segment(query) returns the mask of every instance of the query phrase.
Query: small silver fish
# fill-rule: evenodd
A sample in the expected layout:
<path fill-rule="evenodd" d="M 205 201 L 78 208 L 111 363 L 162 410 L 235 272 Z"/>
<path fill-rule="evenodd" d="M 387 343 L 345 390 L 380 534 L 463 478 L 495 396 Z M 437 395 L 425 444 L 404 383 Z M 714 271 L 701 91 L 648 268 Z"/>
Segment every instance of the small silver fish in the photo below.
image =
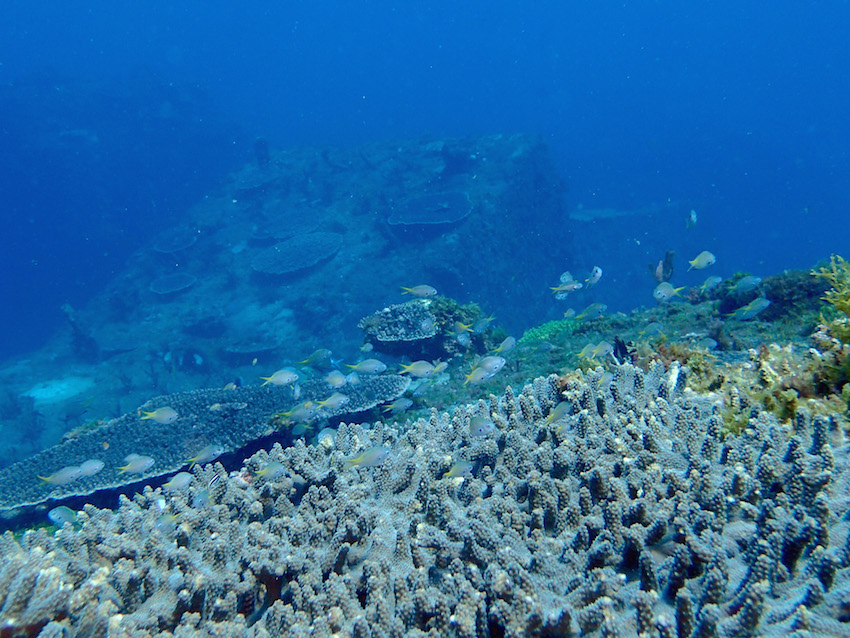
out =
<path fill-rule="evenodd" d="M 177 420 L 178 414 L 171 406 L 165 406 L 156 409 L 150 412 L 140 411 L 141 420 L 152 420 L 161 424 L 170 424 Z"/>
<path fill-rule="evenodd" d="M 490 324 L 494 321 L 495 317 L 491 315 L 492 316 L 482 317 L 476 320 L 472 327 L 472 334 L 480 334 L 486 331 Z"/>
<path fill-rule="evenodd" d="M 402 294 L 409 294 L 416 297 L 425 298 L 434 296 L 437 294 L 437 290 L 429 285 L 422 284 L 410 287 L 402 287 Z"/>
<path fill-rule="evenodd" d="M 585 282 L 589 287 L 595 285 L 600 280 L 603 273 L 602 269 L 598 266 L 594 266 Z"/>
<path fill-rule="evenodd" d="M 449 470 L 448 470 L 443 474 L 443 478 L 453 478 L 467 476 L 471 476 L 471 471 L 473 467 L 473 464 L 467 461 L 460 460 L 454 463 Z"/>
<path fill-rule="evenodd" d="M 750 275 L 743 277 L 736 282 L 732 289 L 734 293 L 739 294 L 751 291 L 757 288 L 761 282 L 762 278 Z"/>
<path fill-rule="evenodd" d="M 155 530 L 161 533 L 166 534 L 174 531 L 177 525 L 177 521 L 179 517 L 177 514 L 169 513 L 164 513 L 158 517 L 154 525 Z"/>
<path fill-rule="evenodd" d="M 208 463 L 222 455 L 226 451 L 223 446 L 215 444 L 210 444 L 201 449 L 194 457 L 187 460 L 191 465 Z"/>
<path fill-rule="evenodd" d="M 572 274 L 568 271 L 565 271 L 560 277 L 558 286 L 554 287 L 550 287 L 555 295 L 556 299 L 562 300 L 567 298 L 568 294 L 582 288 L 583 284 L 573 278 Z"/>
<path fill-rule="evenodd" d="M 287 369 L 280 369 L 268 377 L 259 377 L 265 381 L 262 385 L 264 386 L 270 384 L 277 386 L 292 385 L 299 379 L 299 374 L 293 370 Z"/>
<path fill-rule="evenodd" d="M 583 310 L 580 314 L 576 316 L 576 319 L 583 321 L 590 321 L 601 317 L 607 309 L 607 305 L 602 303 L 592 303 Z"/>
<path fill-rule="evenodd" d="M 470 437 L 476 438 L 480 437 L 484 437 L 492 433 L 496 428 L 495 423 L 490 419 L 480 416 L 475 416 L 470 419 L 469 432 Z"/>
<path fill-rule="evenodd" d="M 475 367 L 470 373 L 465 375 L 465 379 L 464 386 L 468 383 L 475 385 L 483 383 L 494 376 L 492 373 L 485 369 L 480 367 Z"/>
<path fill-rule="evenodd" d="M 152 467 L 155 462 L 153 458 L 149 456 L 143 456 L 135 454 L 131 454 L 124 458 L 127 465 L 116 468 L 120 470 L 119 474 L 127 473 L 142 474 Z"/>
<path fill-rule="evenodd" d="M 262 469 L 255 473 L 256 475 L 270 481 L 280 476 L 285 473 L 286 467 L 283 463 L 277 462 L 271 462 Z"/>
<path fill-rule="evenodd" d="M 664 303 L 668 301 L 678 294 L 684 287 L 675 288 L 668 282 L 662 282 L 656 286 L 653 292 L 653 297 L 660 303 Z"/>
<path fill-rule="evenodd" d="M 504 354 L 512 350 L 516 345 L 516 340 L 513 336 L 509 336 L 503 340 L 500 344 L 493 352 L 495 354 Z"/>
<path fill-rule="evenodd" d="M 348 396 L 339 392 L 335 392 L 325 399 L 316 401 L 318 408 L 323 408 L 329 410 L 334 410 L 348 403 L 350 399 Z"/>
<path fill-rule="evenodd" d="M 382 409 L 385 413 L 398 414 L 403 412 L 410 408 L 413 404 L 412 400 L 405 397 L 401 397 L 383 407 Z"/>
<path fill-rule="evenodd" d="M 718 276 L 709 276 L 703 283 L 700 287 L 700 292 L 705 293 L 717 287 L 722 281 L 722 277 Z"/>
<path fill-rule="evenodd" d="M 771 302 L 767 299 L 763 297 L 758 297 L 749 303 L 737 309 L 728 315 L 731 318 L 741 321 L 746 321 L 753 318 L 769 307 Z"/>
<path fill-rule="evenodd" d="M 67 523 L 73 525 L 77 520 L 77 512 L 66 506 L 59 506 L 48 511 L 48 517 L 57 527 L 62 528 Z"/>
<path fill-rule="evenodd" d="M 359 373 L 374 374 L 380 374 L 386 370 L 386 364 L 377 359 L 366 359 L 354 364 L 346 364 L 347 367 Z"/>
<path fill-rule="evenodd" d="M 692 260 L 688 262 L 690 265 L 688 270 L 695 269 L 703 269 L 716 263 L 716 258 L 714 254 L 708 251 L 702 251 Z"/>
<path fill-rule="evenodd" d="M 169 492 L 175 492 L 184 490 L 190 485 L 194 477 L 191 473 L 185 472 L 179 472 L 172 477 L 169 481 L 163 484 L 164 489 Z"/>
<path fill-rule="evenodd" d="M 341 372 L 337 370 L 333 370 L 326 375 L 324 379 L 330 386 L 334 388 L 338 388 L 342 387 L 346 384 L 346 380 L 345 376 Z"/>
<path fill-rule="evenodd" d="M 570 404 L 567 402 L 561 402 L 552 410 L 546 419 L 544 423 L 548 425 L 561 419 L 566 416 L 570 408 Z"/>
<path fill-rule="evenodd" d="M 477 362 L 476 366 L 485 370 L 492 375 L 494 375 L 500 371 L 505 365 L 506 361 L 503 357 L 496 355 L 490 355 L 482 358 Z"/>
<path fill-rule="evenodd" d="M 370 448 L 353 458 L 345 461 L 347 467 L 359 466 L 366 467 L 372 467 L 380 464 L 390 455 L 390 450 L 382 445 L 377 445 Z"/>
<path fill-rule="evenodd" d="M 104 466 L 104 462 L 98 459 L 91 459 L 84 462 L 79 466 L 82 476 L 86 476 L 86 477 L 95 475 L 102 470 Z"/>
<path fill-rule="evenodd" d="M 38 478 L 42 481 L 54 485 L 65 485 L 78 479 L 83 476 L 81 468 L 78 466 L 67 466 L 58 470 L 52 474 L 46 477 L 38 475 Z"/>
<path fill-rule="evenodd" d="M 413 361 L 410 365 L 401 364 L 402 371 L 399 373 L 402 374 L 407 373 L 414 377 L 428 377 L 434 372 L 435 366 L 430 362 L 423 360 Z"/>

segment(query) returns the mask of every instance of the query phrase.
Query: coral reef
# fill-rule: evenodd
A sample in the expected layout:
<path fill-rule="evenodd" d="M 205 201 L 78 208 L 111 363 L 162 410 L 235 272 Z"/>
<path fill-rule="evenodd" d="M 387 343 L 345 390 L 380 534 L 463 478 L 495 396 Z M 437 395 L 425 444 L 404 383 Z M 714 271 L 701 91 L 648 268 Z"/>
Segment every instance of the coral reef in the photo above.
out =
<path fill-rule="evenodd" d="M 394 304 L 361 319 L 357 325 L 363 331 L 370 342 L 407 342 L 424 340 L 432 338 L 437 334 L 437 318 L 430 309 L 433 301 L 426 299 L 419 299 L 400 304 Z"/>
<path fill-rule="evenodd" d="M 0 511 L 42 503 L 48 500 L 90 494 L 96 491 L 115 488 L 175 472 L 199 451 L 209 445 L 221 446 L 222 453 L 238 450 L 254 440 L 270 434 L 274 428 L 272 417 L 307 401 L 318 401 L 337 391 L 322 380 L 312 380 L 301 384 L 297 400 L 291 387 L 257 386 L 220 390 L 216 389 L 200 390 L 153 398 L 135 412 L 124 415 L 94 429 L 85 430 L 55 446 L 0 470 Z M 360 385 L 349 385 L 338 391 L 348 399 L 338 407 L 322 409 L 321 416 L 327 418 L 360 412 L 400 396 L 409 386 L 409 378 L 389 374 L 378 376 L 364 376 Z M 38 479 L 64 467 L 77 465 L 89 459 L 98 459 L 106 463 L 102 472 L 64 484 L 50 484 Z M 129 454 L 146 455 L 154 459 L 154 464 L 141 475 L 120 472 Z M 141 411 L 153 410 L 167 405 L 178 414 L 175 421 L 159 422 L 151 419 L 141 420 Z"/>
<path fill-rule="evenodd" d="M 724 438 L 715 396 L 686 390 L 686 369 L 655 362 L 646 373 L 629 365 L 618 366 L 607 382 L 602 370 L 538 379 L 524 388 L 400 426 L 342 424 L 335 436 L 314 447 L 303 444 L 257 452 L 229 476 L 218 463 L 196 468 L 186 493 L 167 494 L 148 488 L 112 512 L 86 505 L 76 529 L 68 524 L 54 534 L 39 530 L 0 539 L 0 632 L 10 635 L 137 636 L 488 636 L 722 636 L 847 635 L 850 592 L 850 545 L 847 533 L 848 449 L 829 443 L 835 428 L 829 419 L 799 411 L 793 424 L 782 424 L 757 405 L 749 406 L 747 427 Z M 382 465 L 355 468 L 345 461 L 376 444 L 391 450 Z M 471 417 L 491 418 L 496 429 L 487 436 L 470 436 Z M 443 478 L 458 459 L 472 464 L 469 475 Z M 275 462 L 281 472 L 261 472 Z"/>
<path fill-rule="evenodd" d="M 267 160 L 249 162 L 186 211 L 162 218 L 149 234 L 134 239 L 145 244 L 89 303 L 67 314 L 68 323 L 43 349 L 0 367 L 3 405 L 41 381 L 73 375 L 95 378 L 97 391 L 86 397 L 89 418 L 108 420 L 130 411 L 153 395 L 222 386 L 238 378 L 256 379 L 255 365 L 281 367 L 299 361 L 309 351 L 325 347 L 349 364 L 358 357 L 356 321 L 374 311 L 410 298 L 401 296 L 400 287 L 428 283 L 445 295 L 499 309 L 499 323 L 512 333 L 546 315 L 552 299 L 525 284 L 572 253 L 572 234 L 565 223 L 564 186 L 542 136 L 500 134 L 465 138 L 393 140 L 352 147 L 269 149 Z M 59 405 L 41 414 L 45 440 L 0 446 L 0 465 L 11 463 L 36 449 L 55 444 L 76 421 Z M 435 205 L 451 207 L 451 223 L 392 225 L 386 219 L 406 207 Z M 0 423 L 4 433 L 26 431 L 31 422 L 22 416 Z M 204 365 L 173 365 L 176 353 L 199 353 Z M 539 250 L 539 236 L 552 238 L 545 251 Z M 426 193 L 439 194 L 435 201 L 415 200 Z M 506 259 L 506 250 L 524 257 L 520 260 Z M 482 338 L 473 337 L 473 347 L 481 352 Z M 172 279 L 176 273 L 191 275 L 198 279 Z M 435 357 L 449 343 L 438 342 Z"/>
<path fill-rule="evenodd" d="M 166 295 L 186 289 L 192 286 L 198 280 L 195 276 L 188 273 L 172 273 L 174 274 L 165 275 L 152 281 L 149 287 L 150 291 L 158 295 Z"/>
<path fill-rule="evenodd" d="M 418 299 L 401 304 L 392 305 L 361 319 L 357 325 L 364 332 L 366 341 L 379 352 L 412 358 L 443 359 L 468 352 L 481 352 L 496 345 L 493 340 L 492 317 L 486 317 L 480 307 L 473 303 L 463 305 L 450 298 L 439 296 L 426 299 Z M 462 332 L 467 332 L 468 343 L 460 345 L 456 332 L 458 323 L 463 326 Z"/>
<path fill-rule="evenodd" d="M 451 224 L 459 221 L 467 216 L 473 210 L 468 194 L 464 192 L 450 191 L 438 193 L 429 193 L 401 201 L 392 206 L 392 211 L 386 220 L 388 224 L 396 226 L 423 226 Z"/>
<path fill-rule="evenodd" d="M 316 232 L 297 235 L 262 251 L 257 253 L 251 262 L 251 268 L 255 271 L 268 274 L 279 275 L 295 272 L 307 268 L 333 256 L 341 247 L 343 243 L 343 236 L 337 233 L 329 232 Z"/>

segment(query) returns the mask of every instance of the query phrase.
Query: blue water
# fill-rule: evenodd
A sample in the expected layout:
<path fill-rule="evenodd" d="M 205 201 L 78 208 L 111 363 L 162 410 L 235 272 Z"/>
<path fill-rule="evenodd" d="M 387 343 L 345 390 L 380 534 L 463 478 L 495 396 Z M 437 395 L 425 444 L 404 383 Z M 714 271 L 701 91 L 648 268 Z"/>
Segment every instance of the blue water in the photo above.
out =
<path fill-rule="evenodd" d="M 698 210 L 703 245 L 680 243 L 684 258 L 710 247 L 726 275 L 740 269 L 763 275 L 787 268 L 804 268 L 836 251 L 847 255 L 850 167 L 850 49 L 847 36 L 850 2 L 540 2 L 251 2 L 187 1 L 179 3 L 100 2 L 74 3 L 6 0 L 0 25 L 0 210 L 2 215 L 0 359 L 40 346 L 62 322 L 60 304 L 82 305 L 120 271 L 125 259 L 250 157 L 253 139 L 262 135 L 276 148 L 307 145 L 349 145 L 391 139 L 536 131 L 545 137 L 567 184 L 568 207 L 632 209 L 669 201 Z M 643 258 L 624 251 L 622 264 L 606 263 L 606 272 L 647 268 Z M 670 232 L 665 228 L 646 228 L 646 237 Z M 613 232 L 606 242 L 626 241 Z"/>

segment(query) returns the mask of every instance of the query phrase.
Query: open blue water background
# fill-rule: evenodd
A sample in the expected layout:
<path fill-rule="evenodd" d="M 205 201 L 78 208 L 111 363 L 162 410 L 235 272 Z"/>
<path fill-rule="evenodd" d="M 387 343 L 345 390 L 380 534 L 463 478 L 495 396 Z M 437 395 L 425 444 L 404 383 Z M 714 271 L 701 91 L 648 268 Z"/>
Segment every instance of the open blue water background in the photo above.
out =
<path fill-rule="evenodd" d="M 769 2 L 505 2 L 329 2 L 321 0 L 277 2 L 40 2 L 4 0 L 0 25 L 0 284 L 0 359 L 40 346 L 62 322 L 61 303 L 82 305 L 121 269 L 123 261 L 250 156 L 253 139 L 263 135 L 273 146 L 346 145 L 397 138 L 535 132 L 544 135 L 568 186 L 567 206 L 638 208 L 668 200 L 699 211 L 700 245 L 688 245 L 681 219 L 685 252 L 712 249 L 725 276 L 742 269 L 762 276 L 787 268 L 804 268 L 836 251 L 848 255 L 850 193 L 850 3 L 777 0 Z M 605 264 L 606 272 L 647 266 L 643 263 Z M 667 230 L 645 228 L 647 236 Z M 567 266 L 555 264 L 554 277 Z"/>

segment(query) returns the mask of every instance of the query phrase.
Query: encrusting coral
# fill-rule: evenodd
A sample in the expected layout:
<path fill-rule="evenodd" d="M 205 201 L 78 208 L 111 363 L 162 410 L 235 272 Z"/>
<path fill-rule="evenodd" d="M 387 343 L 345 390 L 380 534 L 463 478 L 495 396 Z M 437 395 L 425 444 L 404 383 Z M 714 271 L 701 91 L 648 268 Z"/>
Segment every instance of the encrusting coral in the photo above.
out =
<path fill-rule="evenodd" d="M 686 368 L 655 362 L 646 373 L 628 364 L 616 368 L 610 381 L 600 369 L 563 378 L 540 378 L 523 388 L 403 425 L 341 425 L 334 439 L 257 452 L 229 476 L 218 463 L 196 468 L 188 490 L 171 495 L 148 488 L 111 512 L 86 505 L 76 530 L 69 523 L 53 535 L 41 530 L 0 538 L 0 634 L 14 636 L 425 636 L 665 636 L 846 635 L 850 594 L 850 545 L 847 538 L 848 446 L 832 446 L 836 426 L 827 418 L 800 411 L 785 425 L 755 404 L 747 408 L 747 423 L 738 434 L 724 436 L 716 398 L 686 389 Z M 346 460 L 377 444 L 391 450 L 382 465 L 353 467 Z M 495 430 L 482 437 L 469 428 L 473 416 L 492 420 Z M 459 459 L 472 465 L 465 476 L 444 477 Z"/>

